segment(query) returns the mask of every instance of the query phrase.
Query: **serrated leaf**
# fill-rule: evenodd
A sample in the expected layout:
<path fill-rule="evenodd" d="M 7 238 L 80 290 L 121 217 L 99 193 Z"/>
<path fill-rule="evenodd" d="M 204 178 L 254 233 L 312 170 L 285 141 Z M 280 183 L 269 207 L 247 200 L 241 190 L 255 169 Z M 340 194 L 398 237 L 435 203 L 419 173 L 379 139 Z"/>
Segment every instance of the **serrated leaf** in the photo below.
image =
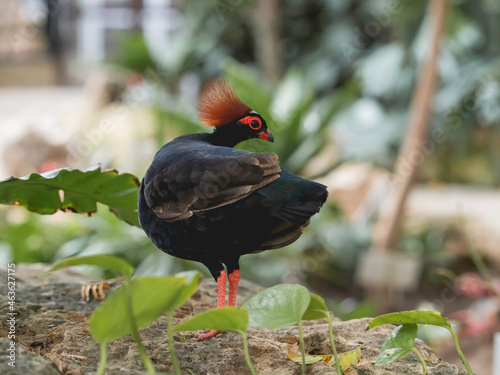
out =
<path fill-rule="evenodd" d="M 244 308 L 230 307 L 222 307 L 203 312 L 185 321 L 174 327 L 174 332 L 187 331 L 196 331 L 204 329 L 211 329 L 219 331 L 227 331 L 241 334 L 245 334 L 247 330 L 249 319 L 247 310 Z"/>
<path fill-rule="evenodd" d="M 160 277 L 144 277 L 131 280 L 128 285 L 130 292 L 133 316 L 136 322 L 138 328 L 146 326 L 155 320 L 162 314 L 167 311 L 171 311 L 178 299 L 185 281 L 184 277 L 166 276 Z M 124 336 L 132 332 L 127 310 L 128 297 L 126 289 L 127 285 L 122 285 L 107 297 L 94 312 L 89 319 L 89 329 L 94 339 L 99 343 L 112 341 Z"/>
<path fill-rule="evenodd" d="M 339 359 L 339 363 L 342 371 L 346 371 L 351 365 L 356 365 L 359 361 L 361 357 L 361 346 L 351 351 L 345 353 L 341 353 L 338 355 Z M 332 358 L 328 363 L 329 366 L 335 366 L 335 362 L 332 355 Z"/>
<path fill-rule="evenodd" d="M 306 288 L 300 285 L 288 284 L 282 284 L 264 290 L 251 298 L 243 305 L 249 312 L 249 317 L 250 325 L 254 327 L 267 328 L 283 328 L 298 323 L 302 318 L 309 305 L 311 299 L 310 294 Z"/>
<path fill-rule="evenodd" d="M 384 343 L 377 359 L 375 365 L 380 366 L 389 364 L 400 358 L 404 357 L 412 351 L 414 347 L 414 343 L 418 330 L 417 324 L 404 324 L 394 329 Z"/>
<path fill-rule="evenodd" d="M 101 171 L 100 167 L 95 167 L 86 171 L 68 168 L 59 169 L 40 174 L 33 173 L 27 176 L 20 178 L 13 177 L 0 181 L 0 203 L 10 205 L 20 205 L 25 207 L 29 210 L 41 214 L 54 214 L 57 210 L 68 211 L 90 215 L 96 212 L 98 202 L 108 206 L 110 210 L 127 223 L 140 227 L 137 212 L 137 200 L 139 189 L 139 183 L 138 178 L 130 174 L 118 174 L 117 170 Z M 64 191 L 64 198 L 60 198 L 60 191 Z"/>
<path fill-rule="evenodd" d="M 311 296 L 310 302 L 307 309 L 302 317 L 302 320 L 312 320 L 323 319 L 327 317 L 329 313 L 328 309 L 323 298 L 315 294 L 310 293 L 310 298 Z"/>
<path fill-rule="evenodd" d="M 367 328 L 369 329 L 385 324 L 426 324 L 438 326 L 446 328 L 451 330 L 451 325 L 439 312 L 435 311 L 406 311 L 386 314 L 377 317 L 372 320 Z"/>
<path fill-rule="evenodd" d="M 82 256 L 78 256 L 66 258 L 59 261 L 53 264 L 47 273 L 50 273 L 65 267 L 81 265 L 91 265 L 101 267 L 106 269 L 115 271 L 122 275 L 126 276 L 133 275 L 134 269 L 129 263 L 122 259 L 111 255 L 103 254 L 98 254 L 96 255 Z"/>
<path fill-rule="evenodd" d="M 322 360 L 323 360 L 327 362 L 331 360 L 332 356 L 333 355 L 305 355 L 305 364 L 313 364 Z M 294 362 L 302 364 L 302 357 L 301 353 L 297 353 L 293 351 L 290 349 L 288 349 L 288 358 Z"/>

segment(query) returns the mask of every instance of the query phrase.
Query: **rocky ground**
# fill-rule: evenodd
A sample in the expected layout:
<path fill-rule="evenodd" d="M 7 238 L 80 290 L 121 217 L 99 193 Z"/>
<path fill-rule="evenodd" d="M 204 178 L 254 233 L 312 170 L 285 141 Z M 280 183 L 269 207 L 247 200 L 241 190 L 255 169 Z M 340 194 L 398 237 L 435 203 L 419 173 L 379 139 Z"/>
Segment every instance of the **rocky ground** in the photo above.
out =
<path fill-rule="evenodd" d="M 0 322 L 0 374 L 80 375 L 95 373 L 99 362 L 99 345 L 92 339 L 87 328 L 87 320 L 99 302 L 94 300 L 86 304 L 80 300 L 80 282 L 85 281 L 82 277 L 69 271 L 59 271 L 46 278 L 39 277 L 48 268 L 43 265 L 21 265 L 16 268 L 16 309 L 18 313 L 16 331 L 17 341 L 16 368 L 8 366 L 9 341 L 6 337 L 8 333 L 6 285 L 7 275 L 5 271 L 0 272 L 0 315 L 4 317 Z M 194 333 L 175 334 L 175 348 L 183 374 L 249 374 L 244 358 L 241 338 L 237 334 L 227 333 L 210 340 L 199 342 L 195 340 Z M 337 349 L 343 353 L 362 345 L 362 356 L 360 362 L 348 370 L 346 374 L 380 375 L 387 374 L 422 374 L 422 368 L 417 356 L 412 353 L 389 366 L 379 367 L 373 366 L 382 344 L 393 328 L 392 326 L 383 326 L 366 332 L 370 318 L 333 323 Z M 301 374 L 300 366 L 287 358 L 288 348 L 298 352 L 298 330 L 294 327 L 276 330 L 249 329 L 249 349 L 253 364 L 258 374 Z M 127 336 L 108 345 L 108 357 L 107 374 L 144 374 L 145 372 L 132 338 Z M 169 357 L 165 331 L 167 324 L 167 317 L 162 317 L 141 332 L 144 345 L 155 366 L 156 371 L 173 372 Z M 192 315 L 215 306 L 216 294 L 215 282 L 204 278 L 196 294 L 174 314 L 176 324 Z M 311 354 L 330 354 L 327 324 L 323 321 L 304 322 L 306 351 Z M 465 371 L 442 361 L 422 342 L 417 340 L 417 347 L 427 361 L 430 375 L 464 375 Z M 243 280 L 239 293 L 237 304 L 241 304 L 262 288 Z M 322 362 L 308 366 L 308 375 L 335 374 L 334 370 Z"/>

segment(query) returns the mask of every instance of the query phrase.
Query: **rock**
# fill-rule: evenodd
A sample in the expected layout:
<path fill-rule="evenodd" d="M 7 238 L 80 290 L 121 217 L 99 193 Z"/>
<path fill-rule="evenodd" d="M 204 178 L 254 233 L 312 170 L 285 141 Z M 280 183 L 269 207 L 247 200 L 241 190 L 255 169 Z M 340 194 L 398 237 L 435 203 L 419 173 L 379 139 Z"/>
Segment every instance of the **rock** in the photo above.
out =
<path fill-rule="evenodd" d="M 10 347 L 10 340 L 7 338 L 0 338 L 0 350 L 2 354 L 0 357 L 0 370 L 3 375 L 33 374 L 46 375 L 59 375 L 60 373 L 53 362 L 26 350 L 22 350 L 19 346 L 16 350 L 15 362 L 12 362 L 5 353 L 9 353 Z"/>
<path fill-rule="evenodd" d="M 79 293 L 81 277 L 66 270 L 59 271 L 45 280 L 38 277 L 48 268 L 40 265 L 21 265 L 16 268 L 16 310 L 18 314 L 16 372 L 8 365 L 4 355 L 0 360 L 0 373 L 5 374 L 58 374 L 57 368 L 71 375 L 95 373 L 100 359 L 99 345 L 91 338 L 87 328 L 88 317 L 99 302 L 82 303 L 79 299 Z M 245 361 L 241 336 L 231 333 L 226 333 L 208 341 L 197 342 L 192 332 L 175 334 L 175 349 L 182 373 L 207 374 L 250 374 Z M 372 375 L 395 374 L 422 374 L 420 360 L 412 353 L 389 366 L 377 367 L 373 366 L 382 344 L 392 330 L 393 326 L 382 326 L 366 332 L 370 318 L 334 323 L 334 332 L 338 352 L 345 352 L 361 346 L 362 356 L 360 362 L 348 370 L 346 374 Z M 299 352 L 297 327 L 290 327 L 285 329 L 271 330 L 249 328 L 248 335 L 249 350 L 252 362 L 259 375 L 301 374 L 300 365 L 286 358 L 288 349 Z M 106 374 L 145 374 L 144 368 L 131 335 L 108 344 L 108 358 Z M 140 332 L 145 347 L 158 372 L 174 373 L 169 356 L 166 336 L 167 318 L 163 316 Z M 198 290 L 186 304 L 176 311 L 174 318 L 176 324 L 193 315 L 215 306 L 216 296 L 216 286 L 212 280 L 203 279 Z M 305 321 L 304 328 L 306 351 L 310 354 L 331 354 L 327 321 Z M 430 375 L 465 375 L 465 371 L 442 361 L 421 341 L 417 340 L 416 346 L 427 361 Z M 238 306 L 263 288 L 242 280 L 237 302 Z M 335 370 L 322 361 L 308 366 L 308 375 L 334 374 Z M 4 317 L 8 311 L 7 299 L 4 293 L 0 297 L 0 312 Z M 7 331 L 7 322 L 4 318 L 0 324 L 1 332 Z M 1 350 L 9 343 L 5 338 L 0 341 Z M 3 270 L 0 274 L 1 280 L 6 280 L 6 274 Z M 39 352 L 40 356 L 30 352 L 27 348 Z"/>

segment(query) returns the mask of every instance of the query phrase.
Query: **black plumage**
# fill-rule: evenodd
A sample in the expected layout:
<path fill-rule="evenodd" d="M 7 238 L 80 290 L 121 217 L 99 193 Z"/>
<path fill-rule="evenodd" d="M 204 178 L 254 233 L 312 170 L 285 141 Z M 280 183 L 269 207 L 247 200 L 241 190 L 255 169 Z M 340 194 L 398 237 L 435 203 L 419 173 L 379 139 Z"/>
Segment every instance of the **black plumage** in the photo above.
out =
<path fill-rule="evenodd" d="M 222 284 L 225 293 L 225 265 L 230 278 L 229 305 L 234 305 L 239 274 L 238 260 L 244 254 L 283 247 L 298 239 L 311 216 L 318 212 L 327 197 L 326 186 L 301 178 L 279 167 L 277 154 L 271 153 L 254 153 L 232 148 L 238 143 L 251 138 L 261 138 L 273 142 L 273 135 L 268 131 L 266 121 L 257 113 L 244 106 L 225 83 L 217 81 L 202 94 L 206 106 L 205 113 L 210 110 L 210 100 L 217 100 L 217 96 L 213 97 L 214 88 L 227 90 L 225 100 L 232 100 L 231 110 L 241 108 L 233 120 L 223 125 L 218 124 L 214 132 L 181 136 L 166 144 L 158 151 L 141 184 L 138 205 L 140 222 L 145 232 L 156 246 L 163 251 L 176 257 L 202 262 L 220 284 L 218 306 L 224 305 L 224 297 L 221 293 Z M 231 284 L 231 277 L 237 270 L 236 285 Z M 224 111 L 225 106 L 218 106 L 216 112 Z M 217 117 L 218 113 L 211 113 L 210 120 Z M 225 112 L 222 117 L 227 121 L 229 114 Z"/>

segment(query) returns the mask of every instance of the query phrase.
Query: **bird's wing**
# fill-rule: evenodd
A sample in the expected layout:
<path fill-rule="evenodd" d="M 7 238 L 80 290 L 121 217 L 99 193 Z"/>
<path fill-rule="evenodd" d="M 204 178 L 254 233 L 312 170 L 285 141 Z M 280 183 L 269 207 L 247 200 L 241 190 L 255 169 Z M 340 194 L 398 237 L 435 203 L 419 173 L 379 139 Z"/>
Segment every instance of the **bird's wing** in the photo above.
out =
<path fill-rule="evenodd" d="M 158 217 L 168 222 L 172 222 L 189 218 L 193 213 L 210 210 L 238 201 L 246 197 L 256 190 L 271 183 L 280 177 L 281 169 L 278 164 L 278 156 L 273 153 L 250 153 L 236 156 L 226 156 L 205 154 L 201 157 L 184 158 L 180 161 L 164 166 L 145 181 L 144 191 L 147 204 L 155 213 Z"/>

